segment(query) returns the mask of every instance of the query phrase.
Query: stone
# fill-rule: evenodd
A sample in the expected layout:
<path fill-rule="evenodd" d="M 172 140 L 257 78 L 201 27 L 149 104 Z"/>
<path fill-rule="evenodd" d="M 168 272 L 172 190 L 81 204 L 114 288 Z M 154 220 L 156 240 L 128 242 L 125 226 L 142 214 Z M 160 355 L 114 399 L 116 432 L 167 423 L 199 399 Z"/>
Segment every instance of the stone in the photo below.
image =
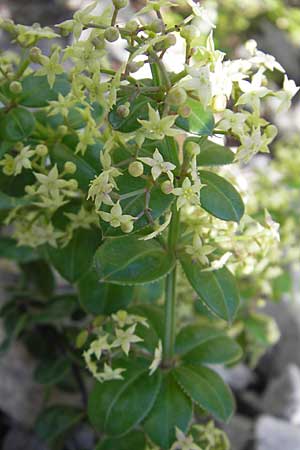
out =
<path fill-rule="evenodd" d="M 213 369 L 218 372 L 225 382 L 230 385 L 232 389 L 236 391 L 240 391 L 245 389 L 251 384 L 255 383 L 256 378 L 254 373 L 250 369 L 249 367 L 244 364 L 240 363 L 230 368 L 219 366 L 213 365 Z"/>
<path fill-rule="evenodd" d="M 266 413 L 283 418 L 295 424 L 300 424 L 300 369 L 294 364 L 289 364 L 281 375 L 270 382 L 262 399 L 262 403 L 263 409 Z"/>
<path fill-rule="evenodd" d="M 271 416 L 263 415 L 258 420 L 255 427 L 255 445 L 254 450 L 300 450 L 300 428 L 294 425 Z"/>
<path fill-rule="evenodd" d="M 245 450 L 247 445 L 248 446 L 252 439 L 253 431 L 253 422 L 249 419 L 240 415 L 235 415 L 230 421 L 229 423 L 224 426 L 224 430 L 228 436 L 231 446 L 231 450 Z"/>

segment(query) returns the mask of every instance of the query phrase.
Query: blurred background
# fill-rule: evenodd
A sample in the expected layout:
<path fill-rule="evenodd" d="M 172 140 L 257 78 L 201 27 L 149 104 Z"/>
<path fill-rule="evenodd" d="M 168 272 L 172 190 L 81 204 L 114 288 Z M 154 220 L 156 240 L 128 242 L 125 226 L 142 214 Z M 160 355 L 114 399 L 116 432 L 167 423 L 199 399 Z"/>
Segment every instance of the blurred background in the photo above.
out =
<path fill-rule="evenodd" d="M 244 271 L 240 278 L 242 294 L 250 304 L 242 336 L 248 353 L 245 361 L 232 368 L 220 371 L 235 392 L 237 400 L 237 414 L 226 428 L 234 450 L 300 450 L 300 247 L 300 96 L 297 95 L 290 110 L 283 115 L 276 114 L 274 105 L 270 102 L 263 113 L 278 126 L 279 132 L 269 155 L 258 155 L 249 166 L 242 168 L 234 177 L 240 189 L 248 199 L 248 213 L 259 220 L 267 209 L 275 221 L 280 224 L 281 243 L 271 248 L 268 255 L 248 262 L 248 273 Z M 300 0 L 207 0 L 200 3 L 207 8 L 211 20 L 216 24 L 215 43 L 217 48 L 227 53 L 230 58 L 240 58 L 243 54 L 243 44 L 250 39 L 256 39 L 259 49 L 274 56 L 285 69 L 289 78 L 300 84 Z M 35 362 L 20 342 L 15 342 L 7 353 L 0 358 L 0 447 L 4 450 L 47 450 L 29 431 L 43 402 L 41 387 L 32 379 Z M 0 0 L 0 17 L 10 18 L 19 23 L 30 25 L 35 22 L 50 26 L 70 18 L 75 10 L 89 2 L 83 0 Z M 72 434 L 65 445 L 66 450 L 92 450 L 93 446 L 90 430 L 80 427 Z M 16 275 L 12 266 L 2 259 L 0 269 L 0 305 L 6 298 L 5 286 L 13 281 Z M 124 10 L 124 20 L 146 3 L 142 0 L 131 0 L 130 8 Z M 113 46 L 111 57 L 117 67 L 124 55 L 124 48 Z M 173 8 L 166 10 L 165 15 L 169 23 L 175 22 L 183 12 Z M 6 35 L 0 33 L 0 51 L 11 47 Z M 176 58 L 170 56 L 169 69 L 176 71 Z M 273 84 L 281 84 L 283 80 L 275 75 Z M 105 6 L 107 0 L 100 0 L 100 9 Z M 67 401 L 76 403 L 76 399 L 72 398 Z M 181 52 L 176 47 L 173 52 Z M 203 29 L 205 35 L 210 31 Z"/>

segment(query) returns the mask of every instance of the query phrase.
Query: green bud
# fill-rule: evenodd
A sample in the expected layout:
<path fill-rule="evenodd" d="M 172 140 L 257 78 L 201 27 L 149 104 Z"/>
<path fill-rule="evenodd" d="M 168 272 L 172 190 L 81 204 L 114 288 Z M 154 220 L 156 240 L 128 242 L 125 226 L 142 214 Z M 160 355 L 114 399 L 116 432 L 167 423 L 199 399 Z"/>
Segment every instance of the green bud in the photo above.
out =
<path fill-rule="evenodd" d="M 161 190 L 164 194 L 168 194 L 167 195 L 171 193 L 173 189 L 173 185 L 171 181 L 169 180 L 164 181 L 161 185 Z"/>
<path fill-rule="evenodd" d="M 60 135 L 63 136 L 67 134 L 68 132 L 68 127 L 65 125 L 60 125 L 57 130 Z"/>
<path fill-rule="evenodd" d="M 130 111 L 129 107 L 125 104 L 118 106 L 116 111 L 119 116 L 123 118 L 125 118 L 129 115 Z"/>
<path fill-rule="evenodd" d="M 171 104 L 169 105 L 179 106 L 185 103 L 187 99 L 187 95 L 185 90 L 184 89 L 179 87 L 175 87 L 170 90 L 167 97 L 167 103 Z"/>
<path fill-rule="evenodd" d="M 110 27 L 106 29 L 104 33 L 104 38 L 109 42 L 113 42 L 119 39 L 120 34 L 118 28 L 116 27 Z"/>
<path fill-rule="evenodd" d="M 17 142 L 14 146 L 15 150 L 20 151 L 24 148 L 24 144 L 23 143 L 19 141 L 20 142 Z"/>
<path fill-rule="evenodd" d="M 151 22 L 152 23 L 147 24 L 147 28 L 151 31 L 155 33 L 161 33 L 164 29 L 164 24 L 162 20 L 160 19 L 156 19 Z"/>
<path fill-rule="evenodd" d="M 18 94 L 22 92 L 22 84 L 18 81 L 12 81 L 9 86 L 9 90 L 14 94 Z"/>
<path fill-rule="evenodd" d="M 82 348 L 85 344 L 87 340 L 89 335 L 87 330 L 83 330 L 77 335 L 76 342 L 76 346 L 78 349 Z"/>
<path fill-rule="evenodd" d="M 76 164 L 72 163 L 74 162 L 68 161 L 66 162 L 65 162 L 64 166 L 64 170 L 66 173 L 73 174 L 75 173 L 77 169 Z"/>
<path fill-rule="evenodd" d="M 98 315 L 93 321 L 92 323 L 93 327 L 98 328 L 96 327 L 100 327 L 103 323 L 105 319 L 105 316 L 101 315 Z"/>
<path fill-rule="evenodd" d="M 30 60 L 35 63 L 39 63 L 40 62 L 40 58 L 42 55 L 42 54 L 41 50 L 37 47 L 33 47 L 30 49 L 29 56 Z"/>
<path fill-rule="evenodd" d="M 144 170 L 144 168 L 142 163 L 138 161 L 134 161 L 129 165 L 128 170 L 129 174 L 134 177 L 139 177 L 143 174 Z"/>
<path fill-rule="evenodd" d="M 77 180 L 73 179 L 69 179 L 71 180 L 68 180 L 68 184 L 70 189 L 75 191 L 76 190 L 78 189 L 78 184 Z"/>
<path fill-rule="evenodd" d="M 164 40 L 157 43 L 154 46 L 155 51 L 161 51 L 166 50 L 170 47 L 176 44 L 176 37 L 174 34 L 170 34 L 166 36 Z"/>
<path fill-rule="evenodd" d="M 136 32 L 139 26 L 138 22 L 135 20 L 131 20 L 125 24 L 125 30 L 132 33 Z"/>
<path fill-rule="evenodd" d="M 37 146 L 35 150 L 38 156 L 42 157 L 47 155 L 48 153 L 48 149 L 46 145 L 44 144 L 41 144 L 37 145 Z"/>
<path fill-rule="evenodd" d="M 190 42 L 192 39 L 198 36 L 198 30 L 196 26 L 192 25 L 188 25 L 181 29 L 180 33 L 181 37 Z"/>
<path fill-rule="evenodd" d="M 143 67 L 144 63 L 143 61 L 136 62 L 132 61 L 134 62 L 129 63 L 127 67 L 129 72 L 131 73 L 135 73 L 136 72 L 142 67 Z"/>
<path fill-rule="evenodd" d="M 113 4 L 116 9 L 120 9 L 125 8 L 128 4 L 128 0 L 112 0 L 112 2 Z"/>
<path fill-rule="evenodd" d="M 125 233 L 130 233 L 133 229 L 134 226 L 132 222 L 124 222 L 126 223 L 121 223 L 121 230 Z"/>

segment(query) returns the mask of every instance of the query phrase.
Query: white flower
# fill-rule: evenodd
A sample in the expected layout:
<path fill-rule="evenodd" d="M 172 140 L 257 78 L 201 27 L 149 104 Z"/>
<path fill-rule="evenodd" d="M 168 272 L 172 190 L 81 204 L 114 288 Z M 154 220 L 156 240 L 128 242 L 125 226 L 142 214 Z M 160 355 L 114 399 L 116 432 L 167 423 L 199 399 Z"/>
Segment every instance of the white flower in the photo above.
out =
<path fill-rule="evenodd" d="M 156 371 L 160 364 L 162 360 L 162 343 L 160 339 L 157 347 L 155 350 L 154 354 L 154 358 L 150 366 L 149 367 L 149 374 L 150 376 Z"/>
<path fill-rule="evenodd" d="M 146 318 L 145 318 L 141 316 L 132 314 L 128 314 L 127 311 L 123 310 L 119 310 L 116 314 L 112 314 L 112 318 L 118 325 L 118 326 L 122 328 L 127 325 L 130 325 L 139 323 L 144 326 L 148 328 L 149 326 Z"/>
<path fill-rule="evenodd" d="M 260 108 L 260 99 L 267 95 L 271 92 L 267 87 L 262 86 L 263 74 L 263 70 L 259 70 L 252 78 L 251 82 L 244 80 L 239 80 L 239 86 L 243 93 L 240 97 L 236 104 L 237 105 L 241 105 L 248 104 L 253 107 L 254 111 L 258 112 Z"/>
<path fill-rule="evenodd" d="M 208 66 L 200 67 L 193 66 L 191 67 L 187 67 L 188 76 L 183 79 L 179 84 L 183 88 L 188 91 L 194 91 L 199 98 L 203 106 L 206 107 L 211 100 L 212 94 L 212 85 L 210 77 L 210 71 Z"/>
<path fill-rule="evenodd" d="M 130 215 L 123 215 L 122 213 L 122 209 L 120 204 L 119 201 L 114 205 L 112 207 L 110 213 L 105 212 L 101 211 L 99 213 L 100 217 L 105 221 L 110 223 L 110 225 L 114 228 L 121 227 L 122 231 L 128 233 L 132 231 L 133 227 L 133 222 L 136 218 Z"/>
<path fill-rule="evenodd" d="M 90 346 L 90 352 L 91 354 L 95 354 L 96 358 L 99 360 L 103 352 L 104 351 L 109 350 L 111 347 L 109 343 L 107 341 L 108 337 L 107 333 L 106 335 L 98 337 L 96 340 L 92 341 L 91 345 Z"/>
<path fill-rule="evenodd" d="M 37 179 L 40 184 L 39 188 L 37 189 L 37 193 L 46 196 L 50 196 L 53 198 L 59 198 L 61 189 L 67 186 L 68 181 L 59 178 L 58 170 L 56 164 L 52 168 L 47 175 L 40 173 L 34 173 Z"/>
<path fill-rule="evenodd" d="M 195 16 L 199 17 L 205 22 L 212 28 L 215 28 L 215 26 L 211 21 L 208 15 L 207 9 L 203 7 L 201 7 L 196 3 L 192 0 L 185 0 L 187 4 L 191 7 L 193 12 Z"/>
<path fill-rule="evenodd" d="M 113 185 L 109 181 L 109 177 L 107 172 L 103 172 L 98 176 L 93 179 L 90 183 L 87 199 L 91 198 L 95 203 L 96 209 L 99 209 L 102 204 L 103 203 L 107 205 L 113 205 L 113 201 L 111 199 L 110 194 L 113 189 Z"/>
<path fill-rule="evenodd" d="M 209 264 L 209 260 L 207 256 L 208 255 L 212 253 L 215 249 L 215 247 L 208 245 L 203 245 L 202 241 L 199 235 L 195 233 L 193 238 L 193 242 L 192 245 L 187 245 L 185 248 L 186 253 L 188 253 L 195 260 L 201 262 L 199 263 L 203 265 L 207 265 Z"/>
<path fill-rule="evenodd" d="M 170 450 L 203 450 L 197 445 L 196 445 L 194 441 L 192 436 L 185 436 L 185 435 L 181 430 L 176 427 L 176 439 L 177 439 L 172 446 Z"/>
<path fill-rule="evenodd" d="M 30 158 L 35 154 L 34 150 L 30 150 L 30 146 L 27 146 L 22 148 L 18 155 L 14 158 L 14 175 L 17 175 L 21 173 L 23 168 L 26 169 L 31 169 L 31 163 Z"/>
<path fill-rule="evenodd" d="M 226 252 L 222 257 L 218 259 L 211 262 L 210 267 L 203 270 L 204 271 L 213 271 L 218 270 L 224 267 L 226 264 L 228 260 L 232 255 L 232 253 L 230 252 Z"/>
<path fill-rule="evenodd" d="M 236 113 L 228 109 L 225 109 L 223 118 L 218 124 L 218 128 L 225 131 L 232 130 L 233 133 L 239 136 L 245 132 L 245 127 L 246 127 L 245 123 L 248 117 L 248 113 Z"/>
<path fill-rule="evenodd" d="M 121 329 L 116 329 L 116 340 L 112 343 L 112 347 L 119 347 L 119 345 L 127 356 L 128 356 L 130 349 L 130 344 L 135 343 L 143 341 L 140 337 L 134 334 L 136 326 L 136 324 L 135 324 L 129 328 L 125 331 Z"/>
<path fill-rule="evenodd" d="M 144 163 L 145 164 L 151 167 L 151 173 L 154 180 L 156 180 L 161 174 L 166 173 L 171 181 L 173 182 L 174 177 L 172 172 L 176 167 L 175 165 L 169 162 L 165 162 L 163 158 L 163 157 L 158 150 L 159 149 L 156 149 L 153 154 L 153 158 L 145 157 L 139 157 L 138 159 Z"/>
<path fill-rule="evenodd" d="M 149 120 L 142 120 L 138 119 L 144 129 L 143 131 L 146 137 L 153 140 L 160 140 L 167 136 L 176 136 L 182 132 L 173 128 L 172 128 L 178 115 L 172 115 L 166 116 L 161 118 L 159 112 L 159 111 L 153 109 L 151 105 L 148 103 Z"/>
<path fill-rule="evenodd" d="M 290 108 L 292 98 L 296 95 L 300 88 L 296 86 L 295 82 L 293 80 L 289 80 L 287 76 L 285 74 L 283 86 L 283 90 L 280 91 L 275 94 L 275 96 L 280 102 L 277 112 L 284 112 Z"/>
<path fill-rule="evenodd" d="M 174 188 L 172 192 L 175 196 L 178 196 L 177 203 L 177 208 L 179 209 L 184 206 L 187 205 L 195 204 L 199 204 L 200 194 L 199 195 L 200 190 L 203 185 L 196 183 L 192 185 L 191 181 L 187 176 L 182 183 L 182 187 L 178 188 Z"/>
<path fill-rule="evenodd" d="M 123 376 L 121 375 L 125 370 L 124 368 L 120 368 L 112 369 L 112 367 L 106 363 L 104 363 L 104 371 L 102 372 L 98 372 L 96 376 L 95 376 L 100 382 L 114 380 L 123 380 Z"/>

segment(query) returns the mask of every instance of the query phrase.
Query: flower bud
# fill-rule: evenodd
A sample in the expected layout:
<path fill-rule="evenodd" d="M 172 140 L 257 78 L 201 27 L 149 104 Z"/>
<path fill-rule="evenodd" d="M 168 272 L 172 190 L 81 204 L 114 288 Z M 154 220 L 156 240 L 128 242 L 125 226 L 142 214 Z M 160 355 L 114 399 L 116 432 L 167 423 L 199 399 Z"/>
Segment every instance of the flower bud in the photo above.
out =
<path fill-rule="evenodd" d="M 198 155 L 200 152 L 200 145 L 195 142 L 191 141 L 190 141 L 186 144 L 185 148 L 188 153 L 192 156 Z"/>
<path fill-rule="evenodd" d="M 174 188 L 172 182 L 169 180 L 164 181 L 161 185 L 161 190 L 163 193 L 168 195 L 168 194 L 172 193 L 172 192 Z"/>
<path fill-rule="evenodd" d="M 77 169 L 76 164 L 72 163 L 74 162 L 68 161 L 66 162 L 65 162 L 64 166 L 64 170 L 66 173 L 73 174 L 75 173 Z"/>
<path fill-rule="evenodd" d="M 139 26 L 139 25 L 136 20 L 131 20 L 125 24 L 125 30 L 132 33 L 136 32 Z"/>
<path fill-rule="evenodd" d="M 166 99 L 168 104 L 172 105 L 177 106 L 181 105 L 185 103 L 187 99 L 187 95 L 185 90 L 184 89 L 179 87 L 175 87 L 170 90 Z"/>
<path fill-rule="evenodd" d="M 212 108 L 213 112 L 217 113 L 218 112 L 222 112 L 226 109 L 227 103 L 227 97 L 224 95 L 216 95 L 218 96 L 214 96 L 212 100 Z"/>
<path fill-rule="evenodd" d="M 133 222 L 129 221 L 128 222 L 122 223 L 121 224 L 121 230 L 125 233 L 129 233 L 133 230 L 134 224 L 133 226 Z"/>
<path fill-rule="evenodd" d="M 35 63 L 39 63 L 40 62 L 40 58 L 42 55 L 42 54 L 41 50 L 37 47 L 33 47 L 30 49 L 29 56 L 30 60 Z"/>
<path fill-rule="evenodd" d="M 109 42 L 114 42 L 119 39 L 120 34 L 118 28 L 116 27 L 110 27 L 106 29 L 104 33 L 104 38 Z"/>
<path fill-rule="evenodd" d="M 135 73 L 136 72 L 142 67 L 143 67 L 144 63 L 145 62 L 141 61 L 138 62 L 133 61 L 129 63 L 127 67 L 129 72 L 131 73 Z"/>
<path fill-rule="evenodd" d="M 118 106 L 116 111 L 118 116 L 122 117 L 120 118 L 125 118 L 129 115 L 130 111 L 129 106 L 128 108 L 127 104 L 123 104 Z"/>
<path fill-rule="evenodd" d="M 75 190 L 74 191 L 78 189 L 78 184 L 77 180 L 73 179 L 69 179 L 71 180 L 68 180 L 68 186 L 71 190 Z"/>
<path fill-rule="evenodd" d="M 191 112 L 191 108 L 187 105 L 181 105 L 178 109 L 178 113 L 180 116 L 184 118 L 188 118 L 190 116 Z"/>
<path fill-rule="evenodd" d="M 194 38 L 198 36 L 199 33 L 197 27 L 193 25 L 188 25 L 183 28 L 182 28 L 180 33 L 181 37 L 188 41 L 189 42 Z"/>
<path fill-rule="evenodd" d="M 83 330 L 77 335 L 76 342 L 76 346 L 78 349 L 82 348 L 85 344 L 87 340 L 89 335 L 87 330 Z"/>
<path fill-rule="evenodd" d="M 157 43 L 154 46 L 155 51 L 161 51 L 166 50 L 170 47 L 176 44 L 176 37 L 174 34 L 170 34 L 166 36 L 164 40 Z"/>
<path fill-rule="evenodd" d="M 120 9 L 125 8 L 128 4 L 128 0 L 112 0 L 112 2 L 113 4 L 116 9 Z"/>
<path fill-rule="evenodd" d="M 20 151 L 24 148 L 24 147 L 23 143 L 19 141 L 20 142 L 17 142 L 14 146 L 15 150 Z"/>
<path fill-rule="evenodd" d="M 9 89 L 11 93 L 16 94 L 20 94 L 22 91 L 22 84 L 18 81 L 12 81 L 9 86 Z"/>
<path fill-rule="evenodd" d="M 35 194 L 35 190 L 33 186 L 30 185 L 26 185 L 24 189 L 27 194 L 29 195 L 33 195 Z"/>
<path fill-rule="evenodd" d="M 48 153 L 48 149 L 46 145 L 44 144 L 39 144 L 37 145 L 35 150 L 38 156 L 42 157 L 47 155 Z"/>
<path fill-rule="evenodd" d="M 147 24 L 147 28 L 155 33 L 160 33 L 162 32 L 164 28 L 164 24 L 162 20 L 160 19 L 156 19 L 151 22 L 152 23 Z"/>
<path fill-rule="evenodd" d="M 128 170 L 129 174 L 134 177 L 139 177 L 143 174 L 144 170 L 144 168 L 142 163 L 138 161 L 134 161 L 129 165 Z"/>
<path fill-rule="evenodd" d="M 60 125 L 57 130 L 59 134 L 59 135 L 63 136 L 67 134 L 68 132 L 68 127 L 65 125 Z"/>

